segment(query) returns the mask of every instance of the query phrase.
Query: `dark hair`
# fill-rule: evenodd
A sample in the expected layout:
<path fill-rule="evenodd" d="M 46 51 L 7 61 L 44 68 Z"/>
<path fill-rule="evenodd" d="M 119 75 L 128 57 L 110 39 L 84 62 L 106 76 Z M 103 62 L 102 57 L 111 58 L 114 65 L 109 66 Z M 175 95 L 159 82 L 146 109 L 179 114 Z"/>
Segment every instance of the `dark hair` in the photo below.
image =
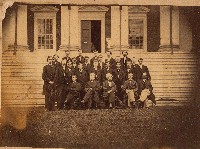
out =
<path fill-rule="evenodd" d="M 53 57 L 57 56 L 58 58 L 60 57 L 56 54 L 54 54 Z"/>
<path fill-rule="evenodd" d="M 47 59 L 47 63 L 49 59 L 54 57 L 50 56 L 48 56 Z"/>
<path fill-rule="evenodd" d="M 122 51 L 122 55 L 124 52 L 126 52 L 127 56 L 128 54 L 128 52 L 127 51 Z"/>

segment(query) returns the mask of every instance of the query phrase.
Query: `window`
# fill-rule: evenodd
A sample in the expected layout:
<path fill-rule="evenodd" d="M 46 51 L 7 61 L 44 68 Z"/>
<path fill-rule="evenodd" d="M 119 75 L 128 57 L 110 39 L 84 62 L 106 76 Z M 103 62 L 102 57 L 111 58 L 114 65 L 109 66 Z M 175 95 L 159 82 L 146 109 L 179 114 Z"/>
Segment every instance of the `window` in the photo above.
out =
<path fill-rule="evenodd" d="M 129 49 L 143 49 L 144 39 L 144 24 L 143 19 L 129 19 L 129 38 L 128 36 L 129 42 L 128 40 L 129 45 Z"/>
<path fill-rule="evenodd" d="M 53 49 L 53 19 L 37 19 L 38 31 L 38 49 Z"/>
<path fill-rule="evenodd" d="M 128 38 L 128 45 L 130 50 L 133 51 L 143 51 L 143 52 L 147 51 L 147 13 L 151 10 L 146 7 L 142 6 L 129 6 L 128 9 L 128 27 L 129 31 Z"/>

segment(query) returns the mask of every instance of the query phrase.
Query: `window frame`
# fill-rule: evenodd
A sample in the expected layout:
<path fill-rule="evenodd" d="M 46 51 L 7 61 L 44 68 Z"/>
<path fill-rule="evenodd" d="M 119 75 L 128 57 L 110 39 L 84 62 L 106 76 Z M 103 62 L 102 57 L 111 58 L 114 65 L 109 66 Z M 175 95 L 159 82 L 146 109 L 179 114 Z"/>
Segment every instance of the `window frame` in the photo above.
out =
<path fill-rule="evenodd" d="M 147 52 L 147 16 L 148 15 L 134 12 L 129 12 L 128 15 L 128 21 L 131 19 L 138 19 L 143 20 L 143 49 L 134 49 L 128 48 L 129 51 L 140 52 Z M 128 31 L 129 29 L 129 21 L 128 23 Z M 129 32 L 128 35 L 129 36 Z M 129 41 L 129 37 L 128 38 Z"/>

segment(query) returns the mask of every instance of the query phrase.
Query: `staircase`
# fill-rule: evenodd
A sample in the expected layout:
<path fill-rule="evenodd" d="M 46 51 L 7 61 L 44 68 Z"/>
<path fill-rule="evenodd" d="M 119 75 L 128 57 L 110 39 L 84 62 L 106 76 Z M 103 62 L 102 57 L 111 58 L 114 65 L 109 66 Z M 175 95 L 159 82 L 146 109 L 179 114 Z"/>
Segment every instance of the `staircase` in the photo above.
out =
<path fill-rule="evenodd" d="M 134 57 L 138 58 L 142 57 L 144 59 L 144 63 L 148 66 L 150 73 L 152 77 L 152 83 L 154 88 L 154 92 L 158 101 L 158 105 L 178 105 L 192 101 L 195 99 L 195 93 L 199 87 L 200 82 L 197 82 L 199 79 L 198 73 L 200 72 L 199 64 L 199 60 L 196 54 L 188 53 L 174 53 L 174 55 L 167 53 L 161 53 L 158 52 L 154 53 L 136 53 L 133 55 L 129 55 L 129 57 Z M 8 51 L 3 53 L 2 62 L 2 105 L 19 106 L 39 106 L 44 105 L 44 95 L 42 95 L 43 82 L 42 77 L 42 71 L 43 67 L 46 63 L 47 56 L 54 54 L 50 51 L 42 52 L 35 52 L 21 51 L 17 52 L 17 55 L 13 55 L 14 52 Z"/>

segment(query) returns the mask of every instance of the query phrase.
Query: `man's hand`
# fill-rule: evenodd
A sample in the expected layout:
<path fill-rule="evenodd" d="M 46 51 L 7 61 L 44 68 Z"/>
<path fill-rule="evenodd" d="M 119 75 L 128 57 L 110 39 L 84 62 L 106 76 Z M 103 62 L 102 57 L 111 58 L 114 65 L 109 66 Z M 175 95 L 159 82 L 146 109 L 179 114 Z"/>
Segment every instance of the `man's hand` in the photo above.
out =
<path fill-rule="evenodd" d="M 53 81 L 49 81 L 50 85 L 51 84 L 55 83 Z"/>

